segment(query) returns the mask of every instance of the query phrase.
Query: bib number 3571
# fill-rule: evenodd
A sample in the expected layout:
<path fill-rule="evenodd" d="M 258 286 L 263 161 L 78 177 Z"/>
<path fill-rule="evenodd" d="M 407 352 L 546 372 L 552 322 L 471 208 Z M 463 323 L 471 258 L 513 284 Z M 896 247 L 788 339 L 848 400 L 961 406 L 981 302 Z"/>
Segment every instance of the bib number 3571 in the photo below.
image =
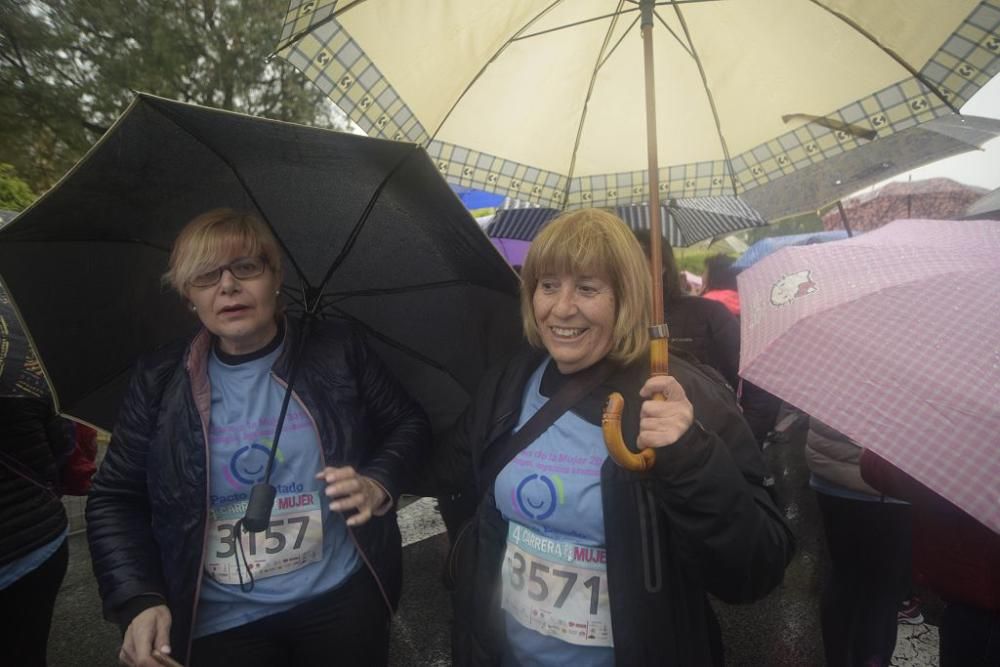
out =
<path fill-rule="evenodd" d="M 551 578 L 561 582 L 557 587 L 558 593 L 554 597 L 552 604 L 555 609 L 563 608 L 570 594 L 578 583 L 590 592 L 588 612 L 592 617 L 598 615 L 600 593 L 602 589 L 602 576 L 593 575 L 581 581 L 580 575 L 577 571 L 550 566 L 534 560 L 529 561 L 523 554 L 514 552 L 512 556 L 510 576 L 510 585 L 513 590 L 522 591 L 527 583 L 532 587 L 527 591 L 527 595 L 532 601 L 542 602 L 548 600 L 551 593 L 549 583 L 551 579 L 545 575 L 551 574 Z"/>
<path fill-rule="evenodd" d="M 545 538 L 516 523 L 509 532 L 502 570 L 502 607 L 518 623 L 537 632 L 574 644 L 586 646 L 612 646 L 612 631 L 604 549 Z"/>

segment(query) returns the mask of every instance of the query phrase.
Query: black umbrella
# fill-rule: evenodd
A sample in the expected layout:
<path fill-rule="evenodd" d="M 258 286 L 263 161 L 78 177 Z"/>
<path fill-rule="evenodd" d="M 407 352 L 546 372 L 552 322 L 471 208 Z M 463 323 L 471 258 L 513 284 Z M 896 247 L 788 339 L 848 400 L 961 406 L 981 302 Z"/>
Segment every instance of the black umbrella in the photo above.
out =
<path fill-rule="evenodd" d="M 134 360 L 141 354 L 190 333 L 196 325 L 177 296 L 159 285 L 173 239 L 187 220 L 208 209 L 224 206 L 256 211 L 276 233 L 286 255 L 286 294 L 291 294 L 290 308 L 351 320 L 367 330 L 377 352 L 427 410 L 437 431 L 445 427 L 461 412 L 485 367 L 513 347 L 520 337 L 516 277 L 477 226 L 420 147 L 262 119 L 139 95 L 106 134 L 57 186 L 0 233 L 0 272 L 34 341 L 61 412 L 104 428 L 110 428 Z"/>

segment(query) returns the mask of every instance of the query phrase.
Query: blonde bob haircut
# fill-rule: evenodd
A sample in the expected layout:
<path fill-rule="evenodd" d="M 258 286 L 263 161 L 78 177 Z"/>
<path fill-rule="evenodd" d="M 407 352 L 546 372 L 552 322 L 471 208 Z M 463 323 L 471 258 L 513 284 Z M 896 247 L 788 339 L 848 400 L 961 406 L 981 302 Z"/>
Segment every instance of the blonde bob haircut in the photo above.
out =
<path fill-rule="evenodd" d="M 172 287 L 185 298 L 193 277 L 217 267 L 232 256 L 262 257 L 278 279 L 281 280 L 281 252 L 277 241 L 267 226 L 254 214 L 226 208 L 219 208 L 204 213 L 194 218 L 183 228 L 175 241 L 169 261 L 169 268 L 162 281 Z"/>
<path fill-rule="evenodd" d="M 600 209 L 584 209 L 563 214 L 548 224 L 532 242 L 522 268 L 521 309 L 524 329 L 528 342 L 536 348 L 544 347 L 533 310 L 533 296 L 541 278 L 545 276 L 567 274 L 596 276 L 609 281 L 613 290 L 616 309 L 612 345 L 608 358 L 623 364 L 633 363 L 648 353 L 651 312 L 651 282 L 649 265 L 634 234 L 619 217 Z"/>

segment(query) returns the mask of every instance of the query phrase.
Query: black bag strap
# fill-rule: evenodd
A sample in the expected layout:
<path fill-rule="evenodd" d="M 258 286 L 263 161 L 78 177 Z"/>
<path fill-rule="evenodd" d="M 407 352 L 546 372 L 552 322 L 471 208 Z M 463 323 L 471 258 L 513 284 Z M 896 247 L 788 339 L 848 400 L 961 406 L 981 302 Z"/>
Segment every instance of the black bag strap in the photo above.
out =
<path fill-rule="evenodd" d="M 502 447 L 495 448 L 496 454 L 492 459 L 488 457 L 483 460 L 481 480 L 494 480 L 505 466 L 521 451 L 546 431 L 554 422 L 595 389 L 610 376 L 614 369 L 614 363 L 605 360 L 587 369 L 573 374 L 526 423 L 507 440 Z"/>

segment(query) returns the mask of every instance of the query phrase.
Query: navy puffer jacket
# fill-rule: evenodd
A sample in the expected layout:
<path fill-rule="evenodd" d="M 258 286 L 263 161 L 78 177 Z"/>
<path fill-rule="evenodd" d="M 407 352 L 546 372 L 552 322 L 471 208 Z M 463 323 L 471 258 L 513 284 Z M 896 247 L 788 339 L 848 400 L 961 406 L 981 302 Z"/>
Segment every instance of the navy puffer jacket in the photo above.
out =
<path fill-rule="evenodd" d="M 125 626 L 146 607 L 167 603 L 172 615 L 171 644 L 175 657 L 183 662 L 188 654 L 202 577 L 208 513 L 207 434 L 211 398 L 206 361 L 212 338 L 204 329 L 189 345 L 182 342 L 156 352 L 139 362 L 122 405 L 106 458 L 94 480 L 87 507 L 88 538 L 106 618 Z M 315 422 L 327 466 L 350 466 L 382 485 L 394 501 L 410 483 L 409 474 L 418 469 L 431 435 L 427 417 L 352 328 L 339 322 L 316 322 L 308 333 L 293 394 Z M 396 606 L 401 585 L 401 541 L 394 511 L 350 530 L 364 561 L 373 573 L 391 610 Z M 299 323 L 287 321 L 285 346 L 271 372 L 284 385 L 299 341 Z"/>

